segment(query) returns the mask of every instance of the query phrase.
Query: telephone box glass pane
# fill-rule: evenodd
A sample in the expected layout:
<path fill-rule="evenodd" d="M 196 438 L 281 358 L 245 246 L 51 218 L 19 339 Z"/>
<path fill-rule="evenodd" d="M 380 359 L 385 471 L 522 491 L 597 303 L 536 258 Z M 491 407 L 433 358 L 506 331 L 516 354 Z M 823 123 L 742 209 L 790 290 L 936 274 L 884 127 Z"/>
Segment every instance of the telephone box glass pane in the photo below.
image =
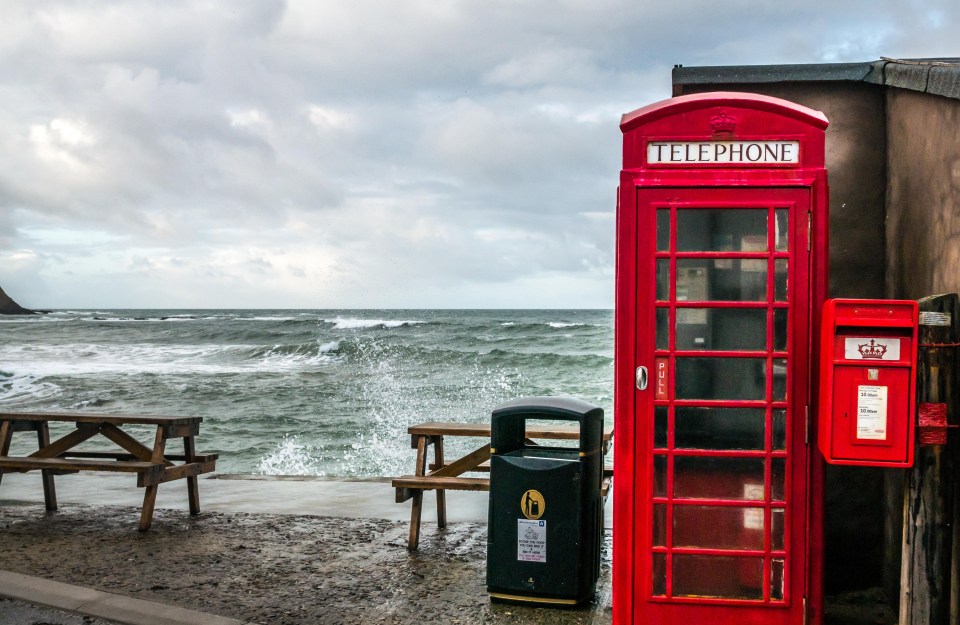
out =
<path fill-rule="evenodd" d="M 760 458 L 741 458 L 686 456 L 677 456 L 674 460 L 674 496 L 678 498 L 744 500 L 762 500 L 764 496 L 764 460 Z"/>
<path fill-rule="evenodd" d="M 654 410 L 654 448 L 663 449 L 667 447 L 668 425 L 668 408 L 665 406 L 656 406 Z"/>
<path fill-rule="evenodd" d="M 653 545 L 662 547 L 666 545 L 666 504 L 655 504 L 653 518 Z"/>
<path fill-rule="evenodd" d="M 774 283 L 775 301 L 780 302 L 786 302 L 788 297 L 787 291 L 788 287 L 788 274 L 787 276 L 788 263 L 787 259 L 775 259 L 775 278 Z"/>
<path fill-rule="evenodd" d="M 652 594 L 655 596 L 666 596 L 666 555 L 662 553 L 653 553 L 653 583 Z"/>
<path fill-rule="evenodd" d="M 767 297 L 767 264 L 765 260 L 747 259 L 725 259 L 682 258 L 677 260 L 677 302 L 720 301 L 765 301 Z"/>
<path fill-rule="evenodd" d="M 681 350 L 712 350 L 731 351 L 764 350 L 766 346 L 766 311 L 761 309 L 716 308 L 678 308 L 676 316 L 676 349 Z"/>
<path fill-rule="evenodd" d="M 787 323 L 788 317 L 788 310 L 784 308 L 779 308 L 774 310 L 774 345 L 773 349 L 776 351 L 787 351 L 788 327 Z"/>
<path fill-rule="evenodd" d="M 772 412 L 772 449 L 775 451 L 781 451 L 785 450 L 786 438 L 786 409 L 774 409 Z"/>
<path fill-rule="evenodd" d="M 733 507 L 676 505 L 673 511 L 673 546 L 708 549 L 755 550 L 764 550 L 764 509 L 757 507 Z"/>
<path fill-rule="evenodd" d="M 703 251 L 767 251 L 767 209 L 677 209 L 677 252 Z"/>
<path fill-rule="evenodd" d="M 670 209 L 659 209 L 656 211 L 657 227 L 657 251 L 669 251 L 670 243 Z"/>
<path fill-rule="evenodd" d="M 658 259 L 656 265 L 657 272 L 656 281 L 656 299 L 659 301 L 665 301 L 669 299 L 670 293 L 670 263 L 669 259 Z"/>
<path fill-rule="evenodd" d="M 759 600 L 763 598 L 763 559 L 755 557 L 738 557 L 677 554 L 673 556 L 673 596 L 730 598 Z"/>
<path fill-rule="evenodd" d="M 675 447 L 680 449 L 761 450 L 765 449 L 765 410 L 761 408 L 715 408 L 685 407 L 677 406 L 675 410 Z"/>
<path fill-rule="evenodd" d="M 781 601 L 784 599 L 784 559 L 773 559 L 771 563 L 771 581 L 770 596 L 772 600 Z"/>
<path fill-rule="evenodd" d="M 774 501 L 784 501 L 785 495 L 785 458 L 771 458 L 771 499 Z"/>
<path fill-rule="evenodd" d="M 666 497 L 667 472 L 667 457 L 665 456 L 659 455 L 654 457 L 654 496 L 659 497 Z"/>
<path fill-rule="evenodd" d="M 759 358 L 676 358 L 675 390 L 677 399 L 740 400 L 764 400 L 766 393 L 766 372 L 765 359 Z"/>
<path fill-rule="evenodd" d="M 669 323 L 669 309 L 665 308 L 656 308 L 656 349 L 660 350 L 664 350 L 668 349 L 669 343 L 668 325 Z"/>
<path fill-rule="evenodd" d="M 773 401 L 786 401 L 787 389 L 787 363 L 786 359 L 773 359 L 772 363 L 773 369 Z"/>
<path fill-rule="evenodd" d="M 771 549 L 778 551 L 784 550 L 784 509 L 775 509 L 771 510 Z"/>
<path fill-rule="evenodd" d="M 775 212 L 776 227 L 775 232 L 775 251 L 782 252 L 788 251 L 789 213 L 789 209 L 776 209 Z"/>

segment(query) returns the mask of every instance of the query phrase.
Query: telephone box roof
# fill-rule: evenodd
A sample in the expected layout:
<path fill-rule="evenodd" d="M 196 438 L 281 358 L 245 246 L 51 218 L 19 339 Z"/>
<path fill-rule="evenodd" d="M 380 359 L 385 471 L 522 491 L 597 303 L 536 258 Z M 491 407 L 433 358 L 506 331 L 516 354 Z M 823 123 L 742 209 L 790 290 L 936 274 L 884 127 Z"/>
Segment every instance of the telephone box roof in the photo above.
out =
<path fill-rule="evenodd" d="M 623 132 L 628 132 L 639 124 L 651 122 L 664 116 L 721 105 L 732 106 L 740 106 L 744 108 L 773 112 L 802 121 L 820 129 L 827 128 L 828 119 L 820 112 L 796 103 L 770 96 L 737 92 L 709 92 L 680 96 L 654 103 L 623 115 L 621 119 L 620 127 Z"/>

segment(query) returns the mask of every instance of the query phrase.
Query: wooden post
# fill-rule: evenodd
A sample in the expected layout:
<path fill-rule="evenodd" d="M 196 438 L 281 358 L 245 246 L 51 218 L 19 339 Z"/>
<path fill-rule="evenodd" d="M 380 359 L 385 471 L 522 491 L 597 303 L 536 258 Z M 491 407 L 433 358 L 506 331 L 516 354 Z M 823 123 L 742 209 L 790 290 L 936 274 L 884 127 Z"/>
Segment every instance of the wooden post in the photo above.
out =
<path fill-rule="evenodd" d="M 906 472 L 904 495 L 904 516 L 899 625 L 957 625 L 957 542 L 955 516 L 958 457 L 958 431 L 949 428 L 947 445 L 933 444 L 921 445 L 918 439 L 914 466 Z M 960 424 L 958 409 L 957 343 L 960 336 L 960 300 L 955 293 L 927 297 L 919 300 L 920 315 L 917 393 L 919 404 L 947 404 L 947 424 L 955 426 Z"/>

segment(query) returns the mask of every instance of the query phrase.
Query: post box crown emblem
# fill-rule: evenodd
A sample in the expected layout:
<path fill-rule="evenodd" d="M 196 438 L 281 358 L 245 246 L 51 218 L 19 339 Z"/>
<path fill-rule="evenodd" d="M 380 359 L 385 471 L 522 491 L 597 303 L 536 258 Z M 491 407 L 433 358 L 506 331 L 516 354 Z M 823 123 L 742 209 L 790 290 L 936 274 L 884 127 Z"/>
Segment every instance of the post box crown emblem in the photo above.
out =
<path fill-rule="evenodd" d="M 883 358 L 887 351 L 887 345 L 877 345 L 875 339 L 871 339 L 869 344 L 858 344 L 858 351 L 864 359 L 883 359 Z"/>

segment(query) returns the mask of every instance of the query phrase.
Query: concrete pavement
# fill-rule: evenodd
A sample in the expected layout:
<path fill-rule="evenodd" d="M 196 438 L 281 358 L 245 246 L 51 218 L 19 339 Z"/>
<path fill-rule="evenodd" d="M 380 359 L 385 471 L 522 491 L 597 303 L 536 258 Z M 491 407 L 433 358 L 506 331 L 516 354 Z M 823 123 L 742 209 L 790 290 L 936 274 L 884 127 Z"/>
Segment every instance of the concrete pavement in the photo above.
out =
<path fill-rule="evenodd" d="M 244 625 L 241 621 L 151 601 L 144 600 L 6 571 L 0 571 L 0 594 L 18 600 L 129 625 Z"/>

